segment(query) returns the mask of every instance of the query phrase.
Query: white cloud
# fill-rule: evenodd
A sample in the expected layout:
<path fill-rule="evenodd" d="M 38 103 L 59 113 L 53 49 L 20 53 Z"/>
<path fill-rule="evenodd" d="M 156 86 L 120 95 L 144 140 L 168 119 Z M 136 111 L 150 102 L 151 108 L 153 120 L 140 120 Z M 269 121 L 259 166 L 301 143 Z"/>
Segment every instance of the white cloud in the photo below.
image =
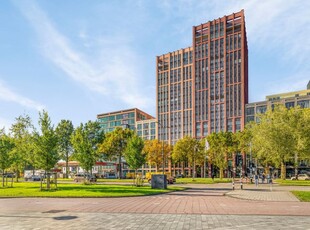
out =
<path fill-rule="evenodd" d="M 45 107 L 45 106 L 39 103 L 21 95 L 20 95 L 9 88 L 4 82 L 0 81 L 0 100 L 9 102 L 13 102 L 25 107 L 37 110 L 38 111 L 42 111 Z"/>
<path fill-rule="evenodd" d="M 142 78 L 137 62 L 137 56 L 126 43 L 116 43 L 117 38 L 101 38 L 101 45 L 97 47 L 101 52 L 97 50 L 93 53 L 102 53 L 98 58 L 94 55 L 88 59 L 85 54 L 73 48 L 68 38 L 59 32 L 43 10 L 33 2 L 24 3 L 15 1 L 15 3 L 28 20 L 36 32 L 39 38 L 43 54 L 49 60 L 56 66 L 66 73 L 68 77 L 78 82 L 89 89 L 105 96 L 109 96 L 115 99 L 120 99 L 130 106 L 146 108 L 151 100 L 143 95 L 139 90 L 139 82 L 138 77 Z M 85 30 L 79 32 L 79 36 L 83 41 L 85 47 L 90 46 L 90 40 L 91 36 L 88 36 Z M 111 44 L 115 44 L 111 50 Z"/>
<path fill-rule="evenodd" d="M 167 0 L 161 6 L 163 11 L 174 15 L 172 17 L 178 16 L 184 22 L 189 25 L 196 25 L 244 9 L 248 43 L 250 54 L 250 64 L 258 64 L 251 61 L 253 57 L 253 50 L 262 54 L 274 57 L 274 61 L 287 68 L 294 68 L 293 74 L 287 73 L 281 77 L 273 77 L 273 75 L 279 76 L 277 69 L 273 69 L 274 73 L 261 71 L 262 76 L 257 76 L 257 73 L 252 73 L 249 78 L 256 76 L 255 83 L 261 85 L 251 85 L 251 94 L 255 92 L 255 98 L 261 100 L 268 94 L 272 94 L 305 89 L 307 83 L 310 79 L 309 75 L 310 69 L 309 62 L 310 64 L 310 29 L 309 31 L 310 19 L 309 13 L 310 5 L 310 1 L 298 0 L 289 0 L 284 2 L 283 0 L 267 0 L 263 1 L 259 0 L 243 1 L 239 0 L 225 1 L 220 1 L 216 0 L 210 1 L 198 1 L 194 0 L 190 1 L 181 0 L 172 2 Z M 182 35 L 188 37 L 188 31 L 183 32 L 179 30 Z M 202 20 L 202 14 L 205 19 Z M 264 68 L 264 65 L 259 68 Z M 251 65 L 249 67 L 251 72 Z"/>
<path fill-rule="evenodd" d="M 11 127 L 12 122 L 4 118 L 0 117 L 0 129 L 3 129 L 4 128 L 6 132 L 9 132 L 9 128 Z"/>

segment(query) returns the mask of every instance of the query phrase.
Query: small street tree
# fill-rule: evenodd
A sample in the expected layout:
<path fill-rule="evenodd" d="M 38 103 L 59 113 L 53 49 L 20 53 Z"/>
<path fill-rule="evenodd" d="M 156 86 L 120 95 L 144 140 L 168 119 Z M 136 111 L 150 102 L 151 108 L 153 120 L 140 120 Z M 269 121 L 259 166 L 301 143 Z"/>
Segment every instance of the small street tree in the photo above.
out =
<path fill-rule="evenodd" d="M 100 152 L 104 154 L 105 157 L 111 160 L 114 159 L 118 158 L 119 170 L 119 179 L 123 178 L 122 177 L 122 170 L 121 163 L 122 157 L 127 146 L 128 140 L 134 135 L 134 131 L 133 131 L 129 129 L 124 129 L 120 127 L 117 127 L 114 131 L 107 133 L 105 138 L 104 140 L 100 145 Z"/>
<path fill-rule="evenodd" d="M 264 114 L 259 115 L 259 123 L 252 124 L 251 128 L 251 132 L 253 136 L 252 142 L 254 151 L 258 159 L 264 159 L 274 163 L 276 167 L 281 166 L 281 178 L 284 179 L 286 178 L 286 162 L 293 158 L 296 150 L 296 144 L 294 135 L 294 131 L 292 131 L 289 112 L 284 106 L 275 106 L 274 110 L 269 110 Z"/>
<path fill-rule="evenodd" d="M 69 170 L 68 161 L 69 163 L 69 158 L 72 153 L 73 149 L 71 142 L 71 136 L 74 130 L 74 128 L 72 122 L 69 120 L 61 120 L 57 127 L 56 128 L 56 133 L 58 141 L 57 140 L 58 151 L 61 159 L 65 160 L 66 164 L 66 178 L 68 178 Z"/>
<path fill-rule="evenodd" d="M 188 136 L 187 136 L 182 139 L 178 140 L 174 147 L 172 157 L 176 160 L 182 160 L 186 159 L 192 166 L 193 170 L 192 177 L 193 175 L 193 180 L 196 176 L 196 163 L 201 161 L 202 160 L 204 156 L 204 151 L 203 153 L 204 146 L 200 141 Z"/>
<path fill-rule="evenodd" d="M 0 132 L 0 168 L 2 172 L 2 187 L 4 187 L 4 176 L 5 170 L 11 166 L 12 162 L 10 153 L 12 150 L 14 146 L 12 139 L 8 136 L 5 133 L 4 129 L 1 129 Z"/>
<path fill-rule="evenodd" d="M 244 130 L 233 134 L 233 137 L 236 148 L 234 152 L 233 150 L 233 158 L 235 161 L 235 153 L 238 152 L 242 153 L 243 157 L 244 158 L 245 158 L 244 156 L 245 154 L 250 152 L 251 138 L 251 134 L 249 129 L 247 128 L 246 128 Z M 235 178 L 235 167 L 234 170 L 234 175 L 233 175 Z M 246 162 L 243 162 L 243 166 L 245 163 Z M 234 165 L 236 165 L 235 163 Z"/>
<path fill-rule="evenodd" d="M 81 124 L 76 128 L 71 137 L 71 141 L 74 149 L 73 158 L 79 161 L 81 167 L 88 172 L 92 173 L 92 168 L 100 157 L 98 145 L 103 141 L 104 135 L 99 123 L 97 122 L 88 121 L 86 124 Z"/>
<path fill-rule="evenodd" d="M 224 140 L 224 136 L 219 133 L 213 133 L 209 135 L 208 134 L 207 139 L 209 144 L 209 148 L 208 153 L 209 159 L 212 163 L 214 165 L 218 167 L 220 171 L 220 177 L 222 180 L 223 176 L 224 168 L 228 167 L 227 166 L 227 159 L 225 155 L 225 147 L 223 146 Z"/>
<path fill-rule="evenodd" d="M 147 160 L 151 165 L 155 165 L 156 169 L 157 172 L 159 169 L 163 164 L 164 163 L 163 160 L 168 158 L 172 149 L 171 146 L 164 142 L 160 141 L 156 139 L 152 139 L 154 140 L 146 140 L 145 142 L 144 151 L 147 155 Z"/>
<path fill-rule="evenodd" d="M 47 112 L 44 111 L 39 113 L 39 119 L 40 133 L 36 131 L 34 138 L 34 143 L 35 147 L 34 149 L 36 164 L 39 168 L 44 169 L 47 175 L 47 179 L 46 188 L 50 190 L 50 170 L 54 168 L 59 159 L 59 156 L 57 150 L 57 137 L 49 116 Z"/>
<path fill-rule="evenodd" d="M 146 155 L 144 151 L 143 153 L 144 143 L 143 139 L 135 134 L 129 139 L 125 150 L 124 152 L 124 156 L 127 163 L 131 169 L 135 170 L 135 178 L 137 174 L 137 169 L 141 167 L 146 161 Z M 139 185 L 138 183 L 135 185 Z"/>
<path fill-rule="evenodd" d="M 20 116 L 15 119 L 15 123 L 11 127 L 10 131 L 14 142 L 14 148 L 11 153 L 12 162 L 12 166 L 11 166 L 16 174 L 16 181 L 18 181 L 19 175 L 24 169 L 26 165 L 30 165 L 35 168 L 35 160 L 34 153 L 33 138 L 34 128 L 31 119 L 28 115 L 23 115 L 25 116 Z"/>

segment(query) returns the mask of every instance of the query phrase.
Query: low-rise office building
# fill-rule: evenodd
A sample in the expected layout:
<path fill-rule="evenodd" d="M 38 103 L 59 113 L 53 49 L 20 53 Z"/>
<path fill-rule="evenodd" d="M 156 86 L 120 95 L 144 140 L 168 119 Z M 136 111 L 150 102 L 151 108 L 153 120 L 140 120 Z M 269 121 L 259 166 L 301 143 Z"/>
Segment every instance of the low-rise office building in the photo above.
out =
<path fill-rule="evenodd" d="M 131 109 L 123 110 L 112 112 L 99 114 L 97 115 L 97 119 L 101 126 L 104 130 L 105 133 L 110 132 L 111 132 L 117 127 L 130 128 L 128 129 L 135 130 L 137 121 L 141 121 L 151 119 L 155 119 L 154 117 L 136 108 Z"/>
<path fill-rule="evenodd" d="M 151 140 L 156 139 L 157 135 L 157 121 L 154 117 L 154 119 L 142 120 L 136 122 L 136 131 L 138 135 L 139 136 L 145 140 Z"/>
<path fill-rule="evenodd" d="M 266 100 L 264 101 L 250 103 L 245 105 L 246 109 L 245 113 L 246 115 L 246 123 L 253 121 L 259 122 L 259 118 L 258 115 L 264 113 L 269 109 L 272 109 L 275 105 L 282 104 L 287 108 L 291 108 L 296 106 L 300 106 L 302 108 L 310 108 L 310 80 L 308 84 L 306 90 L 303 90 L 272 95 L 266 96 Z M 310 158 L 299 158 L 298 161 L 298 169 L 300 172 L 304 172 L 310 169 Z M 289 178 L 291 175 L 295 174 L 294 169 L 294 161 L 292 158 L 292 162 L 287 162 L 287 174 Z M 249 167 L 249 160 L 247 160 L 248 169 Z"/>
<path fill-rule="evenodd" d="M 256 102 L 246 104 L 246 112 L 245 110 L 246 118 L 246 123 L 250 122 L 251 121 L 258 121 L 258 119 L 257 115 L 266 112 L 268 108 L 272 108 L 273 106 L 277 104 L 281 104 L 286 105 L 284 106 L 288 108 L 292 107 L 299 106 L 302 108 L 310 108 L 310 80 L 308 84 L 306 90 L 297 91 L 278 94 L 277 94 L 266 96 L 266 101 Z"/>

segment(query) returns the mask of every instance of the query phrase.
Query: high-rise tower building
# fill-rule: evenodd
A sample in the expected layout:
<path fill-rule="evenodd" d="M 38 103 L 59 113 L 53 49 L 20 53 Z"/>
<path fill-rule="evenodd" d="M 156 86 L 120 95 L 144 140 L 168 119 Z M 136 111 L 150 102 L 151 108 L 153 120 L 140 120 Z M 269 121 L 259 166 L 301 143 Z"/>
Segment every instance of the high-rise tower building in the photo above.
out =
<path fill-rule="evenodd" d="M 157 100 L 158 138 L 173 144 L 179 139 L 187 135 L 198 138 L 202 138 L 213 132 L 228 131 L 236 132 L 243 129 L 245 118 L 245 105 L 248 101 L 248 53 L 244 14 L 243 9 L 242 11 L 193 27 L 193 46 L 188 48 L 175 51 L 157 57 Z"/>
<path fill-rule="evenodd" d="M 193 81 L 192 48 L 186 48 L 157 57 L 157 107 L 158 129 L 158 139 L 163 140 L 168 140 L 172 145 L 179 139 L 186 135 L 192 136 L 193 129 L 192 124 L 193 116 L 192 118 L 193 110 Z"/>
<path fill-rule="evenodd" d="M 194 106 L 194 133 L 197 138 L 203 137 L 213 132 L 228 131 L 234 132 L 243 129 L 245 105 L 248 101 L 248 53 L 244 14 L 243 9 L 242 11 L 193 27 L 193 50 L 194 54 L 193 59 L 193 79 L 195 89 Z"/>

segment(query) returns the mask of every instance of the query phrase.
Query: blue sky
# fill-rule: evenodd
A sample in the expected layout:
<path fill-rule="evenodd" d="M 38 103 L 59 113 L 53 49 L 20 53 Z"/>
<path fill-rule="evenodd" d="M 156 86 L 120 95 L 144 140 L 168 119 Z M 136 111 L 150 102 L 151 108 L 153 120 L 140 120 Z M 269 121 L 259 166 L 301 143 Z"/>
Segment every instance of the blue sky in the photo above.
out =
<path fill-rule="evenodd" d="M 249 52 L 249 102 L 264 100 L 266 95 L 305 89 L 310 77 L 310 13 L 310 0 L 251 0 L 247 1 L 191 0 L 98 0 L 86 1 L 78 0 L 15 1 L 0 1 L 0 127 L 9 127 L 19 115 L 29 114 L 36 125 L 39 111 L 43 109 L 48 111 L 55 125 L 62 119 L 71 119 L 75 125 L 90 120 L 96 120 L 96 114 L 118 110 L 137 107 L 155 116 L 156 107 L 155 94 L 155 56 L 191 46 L 193 26 L 245 9 L 245 13 Z"/>

